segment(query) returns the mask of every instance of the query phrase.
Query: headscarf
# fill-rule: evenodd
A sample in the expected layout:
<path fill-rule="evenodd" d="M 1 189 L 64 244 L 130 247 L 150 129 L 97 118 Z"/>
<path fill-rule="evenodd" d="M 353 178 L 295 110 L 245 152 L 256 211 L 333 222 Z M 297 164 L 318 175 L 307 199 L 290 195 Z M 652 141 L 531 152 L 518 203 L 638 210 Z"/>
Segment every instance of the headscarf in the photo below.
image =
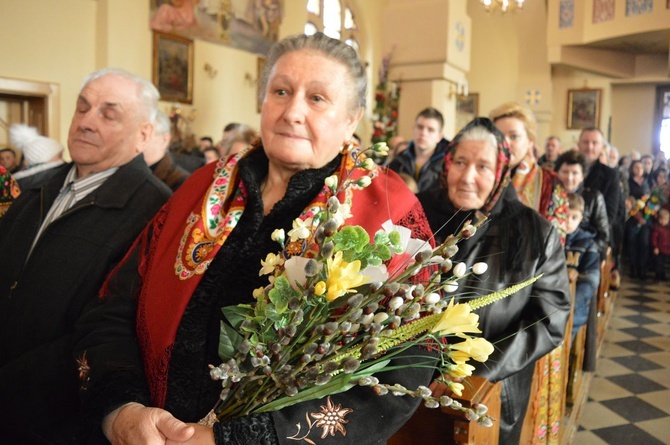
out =
<path fill-rule="evenodd" d="M 456 149 L 464 136 L 468 131 L 476 127 L 482 127 L 496 138 L 497 145 L 497 150 L 494 185 L 492 191 L 484 204 L 477 213 L 478 218 L 482 216 L 488 216 L 500 198 L 504 190 L 509 185 L 511 168 L 509 167 L 510 157 L 509 148 L 504 136 L 498 129 L 490 119 L 483 117 L 477 117 L 465 126 L 454 138 L 451 142 L 447 150 L 445 157 L 442 178 L 442 187 L 447 197 L 448 195 L 448 185 L 447 178 L 448 172 L 452 164 L 452 159 Z"/>

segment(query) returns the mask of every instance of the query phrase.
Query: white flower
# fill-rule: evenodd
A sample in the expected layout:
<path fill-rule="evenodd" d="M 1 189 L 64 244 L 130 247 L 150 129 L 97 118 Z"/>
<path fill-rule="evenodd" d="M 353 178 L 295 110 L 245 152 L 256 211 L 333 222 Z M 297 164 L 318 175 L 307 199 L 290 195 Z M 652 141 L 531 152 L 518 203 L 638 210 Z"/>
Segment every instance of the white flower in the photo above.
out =
<path fill-rule="evenodd" d="M 483 262 L 479 262 L 479 263 L 474 264 L 472 268 L 474 274 L 479 275 L 483 274 L 487 271 L 488 267 L 487 263 Z"/>
<path fill-rule="evenodd" d="M 313 219 L 310 217 L 303 221 L 299 217 L 294 220 L 292 225 L 293 229 L 288 232 L 291 242 L 297 241 L 299 239 L 306 239 L 310 236 Z"/>
<path fill-rule="evenodd" d="M 351 208 L 348 204 L 344 203 L 340 203 L 337 212 L 334 213 L 332 217 L 337 223 L 339 228 L 344 224 L 345 220 L 353 216 L 351 212 Z"/>
<path fill-rule="evenodd" d="M 273 272 L 277 266 L 281 266 L 284 262 L 283 257 L 272 253 L 268 253 L 265 260 L 261 260 L 262 269 L 259 272 L 259 276 L 269 274 Z"/>
<path fill-rule="evenodd" d="M 367 158 L 363 163 L 362 168 L 366 170 L 370 171 L 374 169 L 376 164 L 375 163 L 371 158 Z"/>
<path fill-rule="evenodd" d="M 294 256 L 285 261 L 284 267 L 285 271 L 285 275 L 292 287 L 297 289 L 298 285 L 304 286 L 307 280 L 307 277 L 305 271 L 305 267 L 310 259 L 304 257 Z M 318 265 L 321 267 L 323 265 Z"/>
<path fill-rule="evenodd" d="M 465 264 L 466 263 L 461 262 L 456 264 L 453 269 L 453 275 L 458 278 L 460 278 L 466 274 L 467 268 Z"/>
<path fill-rule="evenodd" d="M 382 283 L 388 281 L 389 275 L 386 267 L 383 263 L 379 266 L 371 266 L 369 265 L 364 269 L 360 272 L 361 274 L 369 277 L 369 282 L 380 282 Z"/>
<path fill-rule="evenodd" d="M 272 232 L 271 237 L 272 240 L 279 243 L 283 245 L 283 244 L 285 240 L 285 233 L 284 229 L 277 229 Z"/>

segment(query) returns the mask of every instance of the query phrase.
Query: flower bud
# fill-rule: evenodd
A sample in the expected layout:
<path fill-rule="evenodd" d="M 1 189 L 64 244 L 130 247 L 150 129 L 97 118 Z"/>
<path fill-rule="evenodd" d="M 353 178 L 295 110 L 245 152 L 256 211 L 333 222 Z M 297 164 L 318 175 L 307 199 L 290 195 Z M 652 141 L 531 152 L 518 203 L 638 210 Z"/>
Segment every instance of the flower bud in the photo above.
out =
<path fill-rule="evenodd" d="M 300 308 L 300 299 L 296 297 L 291 297 L 293 298 L 290 298 L 288 303 L 288 307 L 291 311 L 295 311 Z"/>
<path fill-rule="evenodd" d="M 474 264 L 472 268 L 473 273 L 477 275 L 481 275 L 487 271 L 488 267 L 487 263 L 483 262 L 479 262 L 475 264 Z"/>
<path fill-rule="evenodd" d="M 331 213 L 335 213 L 339 210 L 340 202 L 337 197 L 333 196 L 328 199 L 327 204 L 327 208 Z"/>
<path fill-rule="evenodd" d="M 349 374 L 355 372 L 360 366 L 360 361 L 353 357 L 346 357 L 341 363 L 344 372 Z"/>
<path fill-rule="evenodd" d="M 368 176 L 362 176 L 357 182 L 358 185 L 363 188 L 368 187 L 371 183 L 372 181 L 370 177 Z"/>
<path fill-rule="evenodd" d="M 328 177 L 324 181 L 326 186 L 333 191 L 335 191 L 338 185 L 338 179 L 337 175 L 332 175 Z"/>
<path fill-rule="evenodd" d="M 455 264 L 453 271 L 453 275 L 458 278 L 460 278 L 465 275 L 465 274 L 467 270 L 467 266 L 462 262 Z"/>
<path fill-rule="evenodd" d="M 324 258 L 329 258 L 332 256 L 334 249 L 334 244 L 331 242 L 326 242 L 328 243 L 324 243 L 321 247 L 321 253 Z"/>
<path fill-rule="evenodd" d="M 363 300 L 364 296 L 360 293 L 357 293 L 352 296 L 348 298 L 347 302 L 350 307 L 354 308 L 358 308 L 361 304 Z"/>
<path fill-rule="evenodd" d="M 305 265 L 304 269 L 305 273 L 305 276 L 309 278 L 312 277 L 318 273 L 318 264 L 316 260 L 312 258 L 310 259 L 309 259 Z"/>
<path fill-rule="evenodd" d="M 339 327 L 341 333 L 344 334 L 348 333 L 350 330 L 352 326 L 352 323 L 348 321 L 345 321 L 341 323 Z"/>
<path fill-rule="evenodd" d="M 373 321 L 376 323 L 382 323 L 388 319 L 389 317 L 388 313 L 384 312 L 381 312 L 374 315 Z"/>
<path fill-rule="evenodd" d="M 440 406 L 439 402 L 437 400 L 433 399 L 427 399 L 424 404 L 426 408 L 432 409 L 439 408 Z"/>
<path fill-rule="evenodd" d="M 333 322 L 329 322 L 324 325 L 324 329 L 323 334 L 326 335 L 330 335 L 334 333 L 337 329 L 338 327 L 337 323 Z"/>
<path fill-rule="evenodd" d="M 440 295 L 434 292 L 429 294 L 425 297 L 425 302 L 432 305 L 437 303 L 441 299 Z"/>
<path fill-rule="evenodd" d="M 338 224 L 336 220 L 332 218 L 325 222 L 323 227 L 325 236 L 329 237 L 333 236 L 334 232 L 338 229 Z"/>
<path fill-rule="evenodd" d="M 358 320 L 358 322 L 364 326 L 365 326 L 369 325 L 372 321 L 374 316 L 373 314 L 363 314 Z"/>
<path fill-rule="evenodd" d="M 440 267 L 440 271 L 443 275 L 444 274 L 450 271 L 452 267 L 452 262 L 450 259 L 446 259 L 441 263 Z"/>
<path fill-rule="evenodd" d="M 339 365 L 335 362 L 329 361 L 331 362 L 326 362 L 323 366 L 323 368 L 324 372 L 329 373 L 329 374 L 335 372 L 339 367 Z"/>
<path fill-rule="evenodd" d="M 365 306 L 365 307 L 363 310 L 363 311 L 366 315 L 368 314 L 372 314 L 377 311 L 378 307 L 378 305 L 376 302 L 372 302 Z"/>
<path fill-rule="evenodd" d="M 380 395 L 385 395 L 388 393 L 388 389 L 384 386 L 377 385 L 372 388 L 376 395 L 382 396 Z"/>
<path fill-rule="evenodd" d="M 402 297 L 393 297 L 389 302 L 387 307 L 391 310 L 395 310 L 397 309 L 403 304 L 404 300 Z"/>
<path fill-rule="evenodd" d="M 315 383 L 317 386 L 321 386 L 324 385 L 330 381 L 332 377 L 330 374 L 321 374 L 316 378 Z"/>
<path fill-rule="evenodd" d="M 446 251 L 446 256 L 449 257 L 449 258 L 454 256 L 459 250 L 458 246 L 456 245 L 452 245 L 448 247 Z"/>
<path fill-rule="evenodd" d="M 271 239 L 276 242 L 283 246 L 285 239 L 285 233 L 284 229 L 277 229 L 273 231 L 271 235 Z"/>
<path fill-rule="evenodd" d="M 422 264 L 427 262 L 431 259 L 432 255 L 432 250 L 423 250 L 415 255 L 415 260 L 420 263 L 422 263 Z"/>
<path fill-rule="evenodd" d="M 445 292 L 450 293 L 452 293 L 458 290 L 458 284 L 454 283 L 446 283 L 442 288 Z"/>

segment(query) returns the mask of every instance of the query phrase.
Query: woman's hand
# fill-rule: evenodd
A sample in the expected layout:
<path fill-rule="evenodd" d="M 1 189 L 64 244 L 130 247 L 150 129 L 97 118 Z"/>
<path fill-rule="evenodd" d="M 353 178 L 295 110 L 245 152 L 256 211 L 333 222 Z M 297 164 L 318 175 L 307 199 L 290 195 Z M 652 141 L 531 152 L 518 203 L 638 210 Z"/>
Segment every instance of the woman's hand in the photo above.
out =
<path fill-rule="evenodd" d="M 102 424 L 103 432 L 112 445 L 164 445 L 168 443 L 178 443 L 187 441 L 194 435 L 195 431 L 194 427 L 178 420 L 168 412 L 159 408 L 149 408 L 137 403 L 130 403 L 120 407 L 105 417 Z"/>
<path fill-rule="evenodd" d="M 213 430 L 212 428 L 197 424 L 191 423 L 187 425 L 194 426 L 195 432 L 190 439 L 181 442 L 169 440 L 166 441 L 166 445 L 175 445 L 179 444 L 190 445 L 215 445 L 215 440 Z"/>

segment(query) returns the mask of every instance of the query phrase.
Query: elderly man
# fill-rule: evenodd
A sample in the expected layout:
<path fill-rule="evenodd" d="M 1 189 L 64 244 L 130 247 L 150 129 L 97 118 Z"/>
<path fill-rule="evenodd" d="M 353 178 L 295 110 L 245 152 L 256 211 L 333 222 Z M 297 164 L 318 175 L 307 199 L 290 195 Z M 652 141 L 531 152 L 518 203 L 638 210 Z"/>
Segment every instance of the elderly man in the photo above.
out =
<path fill-rule="evenodd" d="M 555 163 L 559 156 L 562 152 L 562 148 L 560 138 L 556 136 L 551 136 L 547 138 L 545 146 L 545 153 L 538 160 L 538 165 L 546 168 L 552 170 L 554 169 Z"/>
<path fill-rule="evenodd" d="M 426 108 L 417 115 L 413 129 L 413 139 L 405 150 L 395 156 L 395 157 L 388 167 L 396 172 L 408 174 L 416 180 L 419 192 L 425 190 L 439 179 L 442 171 L 443 161 L 449 141 L 442 136 L 444 121 L 442 114 L 436 108 Z"/>
<path fill-rule="evenodd" d="M 171 155 L 168 151 L 168 147 L 171 139 L 169 118 L 163 112 L 158 111 L 154 125 L 154 134 L 143 154 L 145 161 L 155 176 L 166 184 L 173 192 L 177 190 L 188 177 L 190 173 L 178 165 L 173 159 Z"/>
<path fill-rule="evenodd" d="M 3 443 L 70 443 L 75 441 L 79 378 L 85 383 L 88 368 L 85 357 L 76 362 L 72 355 L 74 324 L 87 307 L 97 301 L 98 291 L 108 273 L 123 257 L 137 235 L 170 195 L 170 190 L 150 173 L 141 154 L 153 134 L 153 123 L 157 110 L 158 92 L 152 84 L 125 71 L 105 69 L 91 74 L 86 80 L 78 97 L 68 136 L 68 146 L 73 162 L 57 168 L 53 176 L 23 192 L 0 221 L 0 368 L 0 432 Z"/>
<path fill-rule="evenodd" d="M 584 187 L 600 191 L 605 199 L 607 214 L 611 229 L 611 244 L 614 258 L 617 258 L 623 237 L 625 213 L 624 200 L 619 184 L 619 177 L 617 171 L 598 161 L 605 147 L 603 134 L 598 128 L 592 127 L 581 130 L 578 144 L 579 150 L 585 157 L 589 165 L 584 182 Z"/>

